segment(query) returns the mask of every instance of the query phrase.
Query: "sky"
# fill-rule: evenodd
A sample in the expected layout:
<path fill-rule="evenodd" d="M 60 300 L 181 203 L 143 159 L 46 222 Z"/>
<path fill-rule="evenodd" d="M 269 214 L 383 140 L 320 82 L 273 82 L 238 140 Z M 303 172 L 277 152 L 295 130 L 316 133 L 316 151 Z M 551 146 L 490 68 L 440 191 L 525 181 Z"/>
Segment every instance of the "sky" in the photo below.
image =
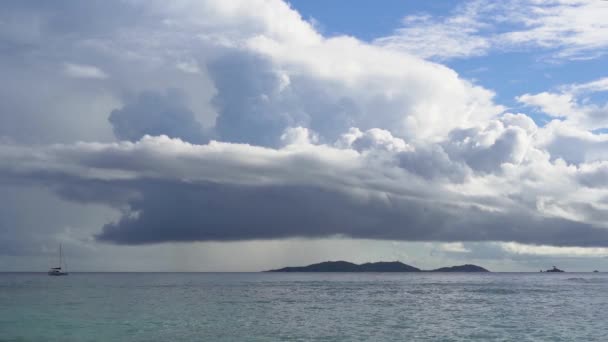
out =
<path fill-rule="evenodd" d="M 556 265 L 570 271 L 608 270 L 608 22 L 608 0 L 423 1 L 193 0 L 30 1 L 1 1 L 0 7 L 0 271 L 44 271 L 54 263 L 61 243 L 71 271 L 255 271 L 332 260 L 359 262 L 398 260 L 424 269 L 472 262 L 494 271 L 536 271 Z"/>

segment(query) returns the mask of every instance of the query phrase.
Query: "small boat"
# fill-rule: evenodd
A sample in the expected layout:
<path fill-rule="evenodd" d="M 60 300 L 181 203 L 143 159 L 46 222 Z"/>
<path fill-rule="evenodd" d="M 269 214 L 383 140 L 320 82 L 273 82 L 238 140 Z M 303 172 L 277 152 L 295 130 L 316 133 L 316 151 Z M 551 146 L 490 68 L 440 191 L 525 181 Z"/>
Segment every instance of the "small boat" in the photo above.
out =
<path fill-rule="evenodd" d="M 62 247 L 60 243 L 59 250 L 59 266 L 57 267 L 53 267 L 49 269 L 48 274 L 50 276 L 66 276 L 68 275 L 67 268 L 67 266 L 63 260 L 62 249 Z M 65 265 L 66 267 L 62 267 Z"/>
<path fill-rule="evenodd" d="M 565 272 L 563 270 L 559 269 L 554 266 L 553 267 L 553 268 L 549 270 L 544 271 L 546 272 L 555 273 Z"/>

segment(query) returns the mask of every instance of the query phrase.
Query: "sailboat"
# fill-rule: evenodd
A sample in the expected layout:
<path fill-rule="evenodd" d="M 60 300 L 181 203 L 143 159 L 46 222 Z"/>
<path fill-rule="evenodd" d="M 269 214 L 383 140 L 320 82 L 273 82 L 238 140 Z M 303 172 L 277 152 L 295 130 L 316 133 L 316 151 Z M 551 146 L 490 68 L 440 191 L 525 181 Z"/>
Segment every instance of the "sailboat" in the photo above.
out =
<path fill-rule="evenodd" d="M 62 251 L 62 247 L 60 243 L 59 250 L 59 263 L 58 267 L 53 267 L 49 269 L 48 274 L 50 276 L 61 276 L 68 275 L 67 268 L 67 264 L 65 268 L 62 268 L 62 265 L 64 265 Z"/>

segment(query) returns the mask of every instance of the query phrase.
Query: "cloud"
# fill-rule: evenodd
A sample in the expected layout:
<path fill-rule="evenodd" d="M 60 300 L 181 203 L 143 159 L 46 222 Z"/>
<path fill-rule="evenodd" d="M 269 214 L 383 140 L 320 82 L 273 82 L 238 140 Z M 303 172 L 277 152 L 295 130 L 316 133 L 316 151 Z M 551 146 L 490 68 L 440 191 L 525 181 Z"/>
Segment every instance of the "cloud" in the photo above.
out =
<path fill-rule="evenodd" d="M 61 216 L 48 232 L 18 233 L 15 227 L 1 242 L 55 240 L 71 226 L 70 234 L 116 244 L 145 244 L 173 242 L 346 237 L 361 239 L 446 242 L 445 249 L 462 252 L 461 241 L 498 241 L 573 247 L 607 247 L 606 223 L 605 136 L 588 130 L 603 125 L 600 115 L 594 115 L 584 97 L 606 89 L 605 79 L 538 94 L 524 94 L 520 99 L 563 120 L 539 127 L 525 114 L 504 113 L 505 108 L 494 102 L 494 92 L 460 77 L 454 70 L 414 55 L 437 59 L 481 55 L 503 43 L 508 49 L 534 43 L 507 41 L 505 32 L 492 32 L 495 24 L 475 21 L 476 16 L 497 13 L 501 5 L 485 8 L 486 2 L 471 2 L 449 18 L 408 17 L 402 33 L 411 35 L 411 41 L 378 41 L 372 44 L 347 36 L 325 37 L 283 1 L 154 1 L 80 3 L 76 6 L 42 6 L 12 5 L 0 12 L 0 38 L 9 53 L 0 54 L 0 71 L 14 82 L 0 85 L 0 184 L 42 188 L 70 205 L 62 212 L 81 214 L 78 208 L 92 206 L 112 213 L 92 221 L 71 223 Z M 85 82 L 77 77 L 111 75 L 100 82 Z M 20 226 L 2 216 L 1 228 Z M 433 42 L 419 38 L 424 31 L 433 33 Z M 57 70 L 66 60 L 80 63 Z M 439 53 L 430 43 L 444 46 Z M 566 51 L 557 44 L 550 48 Z"/>
<path fill-rule="evenodd" d="M 542 245 L 528 245 L 511 242 L 499 244 L 502 249 L 509 253 L 524 255 L 556 256 L 583 257 L 604 257 L 608 256 L 608 248 L 591 248 L 569 247 L 561 247 Z"/>
<path fill-rule="evenodd" d="M 153 13 L 153 4 L 122 1 L 110 1 L 76 5 L 8 2 L 3 4 L 0 13 L 0 43 L 3 52 L 0 57 L 0 73 L 11 82 L 0 85 L 0 135 L 19 141 L 31 143 L 45 143 L 82 141 L 110 141 L 114 139 L 108 119 L 110 112 L 123 106 L 122 100 L 143 92 L 164 92 L 168 89 L 178 89 L 188 97 L 188 102 L 183 105 L 193 112 L 197 120 L 206 127 L 215 120 L 215 114 L 208 100 L 213 94 L 213 88 L 203 70 L 199 76 L 195 77 L 176 68 L 178 62 L 196 60 L 200 45 L 194 44 L 194 34 L 183 40 L 187 34 L 163 27 L 161 13 Z M 83 82 L 83 78 L 98 82 Z M 166 36 L 160 40 L 163 31 Z"/>
<path fill-rule="evenodd" d="M 201 71 L 198 65 L 195 61 L 191 60 L 189 61 L 185 61 L 179 62 L 176 64 L 176 68 L 186 73 L 199 74 Z"/>
<path fill-rule="evenodd" d="M 16 146 L 2 149 L 1 174 L 6 177 L 49 186 L 65 199 L 110 205 L 117 208 L 128 208 L 119 220 L 105 225 L 97 239 L 122 244 L 139 244 L 175 241 L 234 241 L 238 240 L 344 236 L 369 239 L 457 242 L 462 241 L 517 241 L 522 243 L 567 246 L 608 246 L 608 233 L 588 211 L 589 216 L 570 218 L 548 207 L 523 206 L 525 201 L 510 202 L 518 191 L 528 191 L 532 188 L 508 189 L 511 193 L 506 199 L 497 186 L 491 196 L 473 193 L 479 176 L 461 180 L 461 188 L 454 188 L 448 175 L 429 179 L 420 168 L 410 171 L 411 166 L 398 160 L 404 152 L 395 151 L 380 158 L 376 150 L 339 149 L 325 145 L 297 144 L 275 149 L 239 144 L 212 142 L 206 145 L 192 145 L 176 139 L 148 136 L 135 143 L 57 145 L 42 150 Z M 567 205 L 580 212 L 576 202 L 554 202 L 559 206 Z M 115 196 L 117 189 L 133 192 L 130 196 Z M 552 194 L 546 192 L 535 195 L 550 199 Z"/>
<path fill-rule="evenodd" d="M 471 126 L 474 122 L 498 115 L 504 108 L 492 103 L 493 93 L 459 78 L 453 71 L 442 66 L 403 54 L 386 51 L 347 37 L 338 37 L 304 45 L 296 41 L 286 44 L 263 37 L 249 39 L 246 51 L 232 50 L 220 59 L 210 62 L 207 68 L 218 92 L 212 101 L 218 113 L 215 129 L 222 140 L 278 147 L 280 136 L 285 128 L 299 126 L 309 128 L 316 132 L 322 141 L 334 141 L 351 126 L 364 130 L 379 128 L 401 137 L 432 141 L 441 139 L 453 128 Z"/>
<path fill-rule="evenodd" d="M 561 120 L 566 124 L 579 129 L 588 130 L 595 130 L 608 127 L 608 102 L 599 105 L 590 101 L 589 97 L 595 94 L 608 91 L 608 78 L 601 78 L 597 80 L 580 84 L 570 84 L 559 86 L 555 92 L 543 92 L 536 94 L 526 94 L 516 97 L 517 101 L 531 107 L 535 108 L 552 117 Z"/>
<path fill-rule="evenodd" d="M 485 55 L 492 46 L 491 40 L 482 34 L 489 25 L 480 20 L 480 14 L 491 5 L 480 1 L 472 1 L 456 9 L 455 13 L 449 17 L 435 18 L 429 15 L 409 15 L 403 18 L 402 23 L 403 27 L 396 30 L 392 35 L 376 39 L 373 43 L 387 48 L 407 52 L 425 58 L 442 60 L 454 58 L 462 58 Z"/>
<path fill-rule="evenodd" d="M 463 244 L 462 242 L 456 242 L 452 243 L 444 243 L 440 244 L 439 249 L 445 252 L 460 253 L 468 253 L 472 250 L 467 249 Z"/>
<path fill-rule="evenodd" d="M 287 128 L 280 138 L 283 143 L 287 145 L 307 145 L 318 142 L 318 136 L 313 132 L 306 128 L 302 127 L 293 127 Z"/>
<path fill-rule="evenodd" d="M 536 140 L 537 146 L 547 151 L 553 159 L 560 158 L 569 163 L 579 164 L 581 163 L 605 160 L 608 158 L 607 150 L 608 144 L 608 135 L 601 133 L 594 133 L 577 127 L 571 124 L 568 120 L 564 121 L 554 120 L 539 130 Z"/>
<path fill-rule="evenodd" d="M 65 72 L 68 76 L 76 78 L 102 79 L 108 78 L 108 75 L 98 68 L 94 66 L 66 63 L 65 66 Z"/>
<path fill-rule="evenodd" d="M 536 126 L 528 116 L 520 114 L 516 115 L 507 113 L 502 119 L 490 121 L 485 127 L 453 130 L 450 134 L 450 139 L 442 145 L 454 159 L 461 160 L 475 170 L 490 173 L 497 173 L 504 164 L 519 164 L 523 161 L 528 149 L 533 143 L 531 138 L 536 130 Z"/>
<path fill-rule="evenodd" d="M 54 120 L 55 114 L 44 124 L 46 129 L 59 130 L 66 126 L 85 125 L 75 118 L 86 121 L 94 119 L 99 130 L 103 127 L 104 134 L 112 130 L 106 119 L 112 110 L 118 112 L 133 104 L 138 94 L 163 93 L 168 89 L 177 89 L 187 99 L 180 104 L 180 111 L 190 111 L 210 135 L 220 140 L 276 147 L 281 145 L 280 136 L 287 127 L 303 127 L 315 131 L 321 141 L 334 141 L 351 126 L 364 130 L 375 128 L 386 130 L 399 137 L 436 141 L 442 139 L 451 129 L 467 127 L 500 114 L 504 108 L 493 102 L 494 93 L 459 77 L 457 73 L 447 67 L 405 54 L 384 49 L 351 37 L 342 36 L 325 38 L 283 1 L 239 1 L 229 6 L 217 1 L 181 1 L 174 5 L 160 1 L 83 4 L 76 6 L 42 6 L 10 5 L 4 10 L 0 21 L 16 25 L 15 32 L 26 31 L 29 22 L 35 23 L 36 36 L 2 56 L 3 73 L 14 73 L 25 80 L 12 86 L 15 106 L 2 109 L 13 124 L 17 122 L 31 132 L 37 121 L 23 116 L 28 103 L 23 94 L 31 92 L 28 87 L 40 77 L 50 80 L 66 94 L 77 92 L 81 96 L 60 101 L 66 106 L 74 101 L 96 102 L 101 93 L 112 99 L 111 105 L 98 106 L 100 113 L 85 117 L 77 106 L 63 109 L 62 114 L 73 120 Z M 156 132 L 143 120 L 130 120 L 129 129 L 140 131 L 133 135 L 117 133 L 119 138 L 136 139 L 141 132 L 176 136 L 174 131 Z M 56 136 L 35 135 L 45 142 L 99 140 L 98 135 L 82 136 L 75 127 L 73 133 Z M 78 77 L 112 76 L 87 88 L 72 78 L 64 79 L 65 72 Z M 59 104 L 37 95 L 38 108 L 49 108 Z M 35 64 L 20 65 L 32 52 L 42 56 Z M 57 65 L 67 61 L 79 61 L 66 65 L 61 75 L 50 72 Z M 4 134 L 20 139 L 29 134 L 9 133 L 19 131 L 13 127 Z M 121 15 L 109 15 L 115 8 L 120 7 Z M 32 20 L 14 21 L 21 14 Z M 45 113 L 36 112 L 34 116 L 44 117 Z"/>
<path fill-rule="evenodd" d="M 608 6 L 605 1 L 551 1 L 513 0 L 500 3 L 484 0 L 466 2 L 458 7 L 450 15 L 433 17 L 425 14 L 411 15 L 403 18 L 403 26 L 389 36 L 376 39 L 375 43 L 381 46 L 411 53 L 422 57 L 440 60 L 471 57 L 485 55 L 493 50 L 506 51 L 520 50 L 528 48 L 542 49 L 549 52 L 554 59 L 564 60 L 591 59 L 600 57 L 608 52 L 608 26 L 604 19 L 608 13 Z"/>
<path fill-rule="evenodd" d="M 542 92 L 534 95 L 526 94 L 516 97 L 517 101 L 526 105 L 540 108 L 545 113 L 553 117 L 561 118 L 572 117 L 580 114 L 573 102 L 573 94 L 558 94 L 546 92 Z"/>
<path fill-rule="evenodd" d="M 121 108 L 112 111 L 108 119 L 112 125 L 114 133 L 118 139 L 135 141 L 146 135 L 159 135 L 163 134 L 190 142 L 199 143 L 205 140 L 202 126 L 196 119 L 194 114 L 185 104 L 184 94 L 171 88 L 166 93 L 144 92 L 140 94 Z"/>
<path fill-rule="evenodd" d="M 49 188 L 36 182 L 7 181 L 4 177 L 0 182 L 0 237 L 0 259 L 9 260 L 8 257 L 17 257 L 15 266 L 22 267 L 28 263 L 23 259 L 43 255 L 41 269 L 47 268 L 51 256 L 56 257 L 58 243 L 63 243 L 70 251 L 70 255 L 76 255 L 85 254 L 93 242 L 92 233 L 98 230 L 106 221 L 118 219 L 120 213 L 106 206 L 89 203 L 86 204 L 62 200 Z"/>
<path fill-rule="evenodd" d="M 604 19 L 608 12 L 608 4 L 604 1 L 595 1 L 579 0 L 573 1 L 563 0 L 561 1 L 523 1 L 523 7 L 521 2 L 515 2 L 511 8 L 518 7 L 510 16 L 512 22 L 522 24 L 524 28 L 503 33 L 499 36 L 501 43 L 517 45 L 532 45 L 537 47 L 555 49 L 554 57 L 561 59 L 585 59 L 596 58 L 608 52 L 608 25 Z"/>
<path fill-rule="evenodd" d="M 351 128 L 347 134 L 343 134 L 340 143 L 344 146 L 351 146 L 356 150 L 361 151 L 370 149 L 379 150 L 377 149 L 384 150 L 391 152 L 396 152 L 413 151 L 414 148 L 401 139 L 394 136 L 388 131 L 376 128 L 375 128 L 362 132 L 357 128 Z"/>

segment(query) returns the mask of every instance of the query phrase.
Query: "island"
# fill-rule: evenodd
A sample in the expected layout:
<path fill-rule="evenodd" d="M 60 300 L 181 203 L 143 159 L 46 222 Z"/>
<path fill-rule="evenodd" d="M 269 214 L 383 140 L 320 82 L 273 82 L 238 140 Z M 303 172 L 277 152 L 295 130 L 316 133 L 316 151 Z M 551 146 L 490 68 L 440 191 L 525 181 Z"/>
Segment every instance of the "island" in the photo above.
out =
<path fill-rule="evenodd" d="M 482 267 L 475 265 L 470 264 L 466 264 L 464 265 L 447 267 L 443 267 L 438 269 L 433 270 L 430 272 L 489 272 L 488 270 Z"/>
<path fill-rule="evenodd" d="M 426 271 L 418 268 L 398 261 L 390 262 L 375 262 L 371 263 L 357 264 L 345 261 L 328 261 L 306 266 L 287 267 L 265 271 L 266 272 L 491 272 L 488 270 L 479 266 L 469 264 L 457 266 L 445 267 Z"/>

